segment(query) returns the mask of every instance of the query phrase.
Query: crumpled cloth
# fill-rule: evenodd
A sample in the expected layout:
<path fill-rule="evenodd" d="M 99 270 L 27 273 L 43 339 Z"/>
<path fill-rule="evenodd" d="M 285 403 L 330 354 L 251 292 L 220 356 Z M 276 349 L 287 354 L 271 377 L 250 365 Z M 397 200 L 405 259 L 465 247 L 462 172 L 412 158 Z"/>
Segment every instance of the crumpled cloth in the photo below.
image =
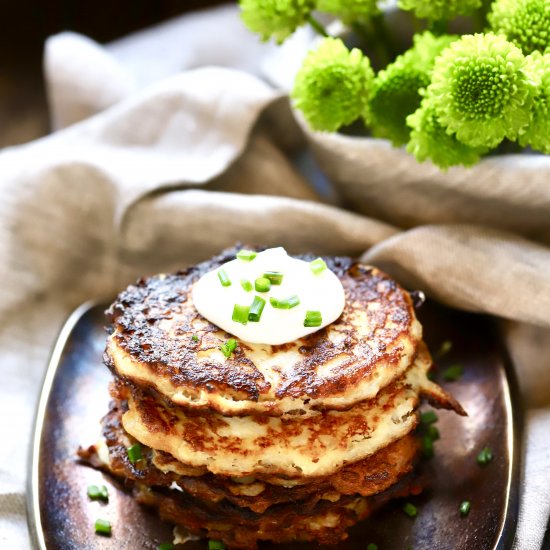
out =
<path fill-rule="evenodd" d="M 301 31 L 283 49 L 261 44 L 241 26 L 235 7 L 225 7 L 177 19 L 102 47 L 84 37 L 67 33 L 50 38 L 46 46 L 45 65 L 54 133 L 40 140 L 0 151 L 0 373 L 0 548 L 29 549 L 24 500 L 27 455 L 35 406 L 48 356 L 60 326 L 72 309 L 87 299 L 110 297 L 139 276 L 176 269 L 201 260 L 238 241 L 268 245 L 283 245 L 290 251 L 356 255 L 383 268 L 409 287 L 419 288 L 448 305 L 498 316 L 508 339 L 527 407 L 524 471 L 516 550 L 540 550 L 550 510 L 550 305 L 550 248 L 541 240 L 484 222 L 412 224 L 406 220 L 369 217 L 340 208 L 342 190 L 331 196 L 322 185 L 310 185 L 301 162 L 292 162 L 305 139 L 293 118 L 283 89 L 273 87 L 274 73 L 296 67 L 311 36 Z M 388 198 L 402 207 L 404 196 L 388 184 Z"/>

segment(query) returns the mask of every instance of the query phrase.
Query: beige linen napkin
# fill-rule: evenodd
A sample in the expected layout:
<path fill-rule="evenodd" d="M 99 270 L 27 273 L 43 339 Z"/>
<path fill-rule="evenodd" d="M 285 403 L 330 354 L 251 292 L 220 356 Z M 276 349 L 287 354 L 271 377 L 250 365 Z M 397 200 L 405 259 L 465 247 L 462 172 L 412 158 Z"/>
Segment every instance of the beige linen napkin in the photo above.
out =
<path fill-rule="evenodd" d="M 550 465 L 547 433 L 550 426 L 550 353 L 547 330 L 550 326 L 550 249 L 513 234 L 475 225 L 424 226 L 406 231 L 380 221 L 324 204 L 283 154 L 300 140 L 280 94 L 254 76 L 267 52 L 240 27 L 235 9 L 223 8 L 210 13 L 181 19 L 103 49 L 82 37 L 64 35 L 49 41 L 46 66 L 54 119 L 59 127 L 82 120 L 39 141 L 0 152 L 0 370 L 3 382 L 0 389 L 0 548 L 29 548 L 24 516 L 25 463 L 35 402 L 51 345 L 65 317 L 82 301 L 111 296 L 138 276 L 179 268 L 205 258 L 236 241 L 285 246 L 291 251 L 360 255 L 396 275 L 403 284 L 422 288 L 445 303 L 508 318 L 507 327 L 530 411 L 528 415 L 525 477 L 516 549 L 539 550 L 550 507 Z M 211 49 L 202 32 L 213 21 L 232 29 L 231 48 Z M 239 43 L 246 49 L 246 72 L 223 68 L 195 69 L 173 76 L 177 68 L 197 67 L 206 56 L 207 63 L 239 66 Z M 180 41 L 174 57 L 169 55 L 176 35 Z M 177 33 L 178 25 L 186 29 L 186 41 Z M 151 67 L 160 55 L 163 67 Z M 165 53 L 146 56 L 144 50 Z"/>

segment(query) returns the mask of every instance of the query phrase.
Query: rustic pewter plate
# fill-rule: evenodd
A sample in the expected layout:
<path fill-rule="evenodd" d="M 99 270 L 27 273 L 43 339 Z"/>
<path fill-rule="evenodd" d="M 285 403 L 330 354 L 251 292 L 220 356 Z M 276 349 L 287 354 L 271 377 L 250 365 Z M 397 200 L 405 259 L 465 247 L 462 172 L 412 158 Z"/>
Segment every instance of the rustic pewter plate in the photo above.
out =
<path fill-rule="evenodd" d="M 419 508 L 418 516 L 413 521 L 401 511 L 403 501 L 392 503 L 350 531 L 350 539 L 338 545 L 338 549 L 365 549 L 370 541 L 382 550 L 503 550 L 511 547 L 517 522 L 521 417 L 513 373 L 494 326 L 487 317 L 459 312 L 429 303 L 420 308 L 419 316 L 424 325 L 427 342 L 435 352 L 446 339 L 453 342 L 452 350 L 439 360 L 436 380 L 441 381 L 441 372 L 450 365 L 461 364 L 465 373 L 458 382 L 440 382 L 451 391 L 470 414 L 465 419 L 446 411 L 438 412 L 441 438 L 436 444 L 435 457 L 423 464 L 431 478 L 431 488 L 421 496 L 409 499 Z M 78 462 L 75 453 L 78 446 L 92 444 L 99 435 L 99 420 L 107 410 L 109 373 L 101 360 L 106 335 L 103 326 L 105 305 L 84 304 L 69 318 L 56 344 L 46 376 L 38 410 L 31 460 L 31 471 L 28 501 L 29 518 L 36 548 L 43 550 L 136 550 L 155 549 L 159 543 L 171 540 L 172 528 L 135 503 L 119 484 L 107 476 Z M 88 501 L 86 491 L 89 484 L 106 484 L 109 489 L 109 502 L 104 504 Z M 94 523 L 97 518 L 109 519 L 113 527 L 112 538 L 94 535 Z M 482 468 L 476 462 L 476 455 L 486 445 L 494 451 L 494 461 Z M 465 500 L 472 501 L 471 513 L 463 519 L 459 513 L 459 504 Z M 280 544 L 279 550 L 315 548 L 315 544 Z M 206 542 L 187 543 L 185 550 L 206 549 Z M 269 543 L 262 548 L 276 548 Z"/>

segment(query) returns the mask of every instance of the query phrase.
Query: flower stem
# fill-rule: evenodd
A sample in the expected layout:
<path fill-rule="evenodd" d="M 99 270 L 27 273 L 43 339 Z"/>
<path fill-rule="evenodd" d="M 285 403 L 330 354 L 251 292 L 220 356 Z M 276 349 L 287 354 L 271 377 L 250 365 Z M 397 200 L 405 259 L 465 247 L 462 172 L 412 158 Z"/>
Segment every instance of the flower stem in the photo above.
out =
<path fill-rule="evenodd" d="M 385 46 L 378 38 L 372 25 L 367 26 L 358 22 L 354 22 L 352 25 L 353 30 L 359 39 L 362 46 L 363 51 L 368 54 L 375 69 L 379 69 L 385 67 L 390 62 L 390 58 Z"/>
<path fill-rule="evenodd" d="M 485 27 L 487 23 L 487 14 L 490 8 L 490 2 L 484 1 L 481 7 L 475 11 L 474 18 L 474 23 L 477 28 L 477 32 L 484 32 Z"/>
<path fill-rule="evenodd" d="M 434 20 L 429 22 L 429 29 L 433 34 L 437 35 L 441 35 L 447 33 L 448 27 L 448 20 L 444 19 L 439 19 L 441 20 Z"/>
<path fill-rule="evenodd" d="M 307 19 L 308 22 L 315 31 L 319 34 L 324 37 L 328 37 L 329 36 L 326 30 L 322 24 L 316 19 L 311 15 L 309 15 Z"/>
<path fill-rule="evenodd" d="M 371 19 L 376 39 L 382 43 L 385 49 L 390 60 L 393 60 L 397 54 L 397 48 L 392 35 L 387 26 L 383 14 L 379 14 L 372 17 Z"/>

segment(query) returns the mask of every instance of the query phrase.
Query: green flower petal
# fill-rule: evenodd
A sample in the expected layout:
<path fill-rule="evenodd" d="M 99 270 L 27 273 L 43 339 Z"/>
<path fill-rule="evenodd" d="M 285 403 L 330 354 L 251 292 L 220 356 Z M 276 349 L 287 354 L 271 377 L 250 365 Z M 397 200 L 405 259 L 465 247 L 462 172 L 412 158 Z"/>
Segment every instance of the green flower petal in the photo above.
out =
<path fill-rule="evenodd" d="M 522 146 L 530 146 L 534 149 L 546 154 L 550 154 L 550 53 L 543 55 L 537 52 L 527 57 L 527 73 L 538 83 L 537 88 L 537 92 L 534 98 L 531 110 L 531 120 L 529 126 L 525 129 L 524 133 L 520 135 L 519 142 Z"/>
<path fill-rule="evenodd" d="M 535 91 L 535 83 L 526 72 L 526 61 L 521 51 L 503 37 L 490 34 L 464 35 L 448 47 L 436 60 L 431 83 L 427 91 L 434 105 L 441 123 L 462 142 L 473 147 L 483 146 L 491 148 L 497 146 L 505 137 L 514 141 L 529 123 L 530 117 L 529 111 Z"/>
<path fill-rule="evenodd" d="M 407 116 L 415 111 L 419 107 L 422 97 L 419 91 L 430 83 L 431 75 L 436 57 L 452 42 L 458 37 L 447 35 L 437 37 L 428 31 L 414 37 L 414 46 L 404 54 L 400 56 L 384 70 L 380 71 L 375 78 L 368 111 L 365 117 L 375 137 L 389 138 L 396 147 L 408 142 L 410 130 L 406 123 Z"/>
<path fill-rule="evenodd" d="M 292 97 L 297 108 L 301 110 L 305 118 L 313 129 L 323 131 L 335 131 L 359 118 L 366 107 L 374 75 L 368 60 L 359 49 L 348 50 L 340 39 L 326 38 L 321 43 L 319 47 L 309 53 L 296 77 Z"/>
<path fill-rule="evenodd" d="M 246 26 L 252 31 L 259 34 L 264 42 L 272 38 L 278 43 L 282 43 L 289 36 L 300 26 L 306 23 L 308 17 L 315 6 L 315 0 L 240 0 L 241 14 L 242 19 Z"/>
<path fill-rule="evenodd" d="M 436 21 L 439 20 L 449 20 L 454 18 L 459 15 L 468 15 L 477 9 L 482 5 L 482 0 L 399 0 L 398 4 L 401 9 L 408 11 L 413 11 L 417 17 Z"/>
<path fill-rule="evenodd" d="M 522 49 L 526 55 L 535 51 L 543 53 L 550 47 L 550 2 L 546 0 L 496 0 L 492 5 L 492 10 L 488 15 L 488 20 L 493 30 L 498 34 L 502 34 L 510 41 Z"/>
<path fill-rule="evenodd" d="M 425 98 L 418 110 L 407 118 L 407 123 L 412 129 L 407 147 L 407 151 L 414 155 L 419 162 L 430 160 L 441 169 L 445 170 L 454 165 L 470 166 L 478 162 L 482 154 L 486 152 L 486 149 L 467 146 L 459 141 L 442 126 L 438 119 L 435 108 L 429 98 Z"/>
<path fill-rule="evenodd" d="M 317 8 L 319 11 L 335 15 L 341 18 L 344 22 L 348 23 L 367 19 L 372 16 L 379 13 L 377 5 L 377 0 L 318 0 L 317 4 Z"/>

